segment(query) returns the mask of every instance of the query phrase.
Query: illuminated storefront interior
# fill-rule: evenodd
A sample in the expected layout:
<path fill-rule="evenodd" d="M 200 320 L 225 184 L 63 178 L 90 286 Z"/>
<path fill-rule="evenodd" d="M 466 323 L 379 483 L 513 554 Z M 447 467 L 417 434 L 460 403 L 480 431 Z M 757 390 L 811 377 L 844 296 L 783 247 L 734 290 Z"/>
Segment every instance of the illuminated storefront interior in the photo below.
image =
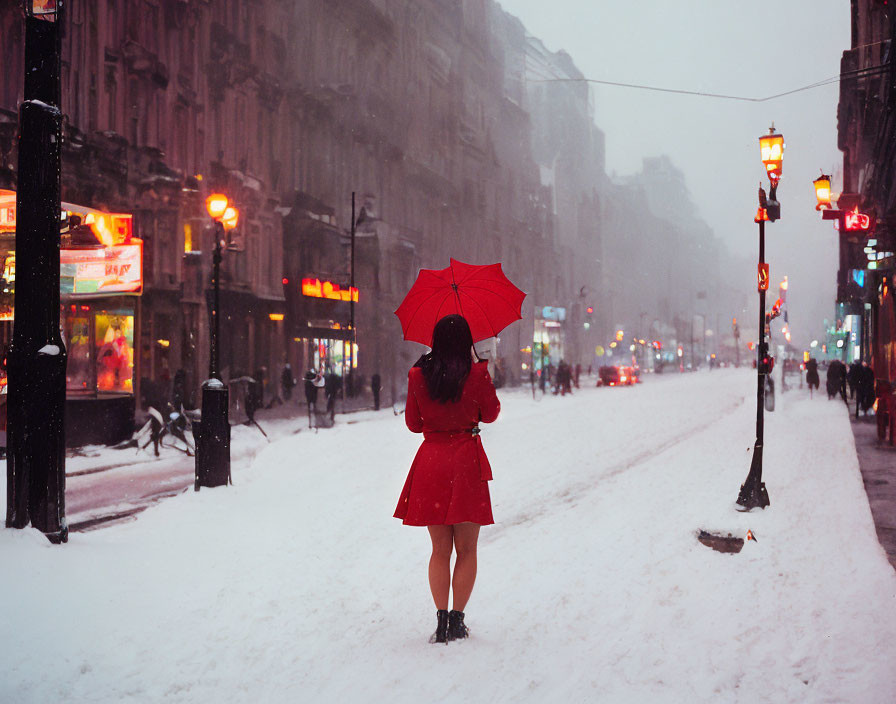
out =
<path fill-rule="evenodd" d="M 134 343 L 137 320 L 136 302 L 143 289 L 142 241 L 133 236 L 131 214 L 108 213 L 63 202 L 60 221 L 62 245 L 60 252 L 61 326 L 68 354 L 67 375 L 67 396 L 77 398 L 134 394 L 135 364 Z M 0 343 L 7 346 L 12 338 L 15 284 L 16 195 L 13 191 L 0 190 L 0 261 L 2 265 L 0 284 Z"/>

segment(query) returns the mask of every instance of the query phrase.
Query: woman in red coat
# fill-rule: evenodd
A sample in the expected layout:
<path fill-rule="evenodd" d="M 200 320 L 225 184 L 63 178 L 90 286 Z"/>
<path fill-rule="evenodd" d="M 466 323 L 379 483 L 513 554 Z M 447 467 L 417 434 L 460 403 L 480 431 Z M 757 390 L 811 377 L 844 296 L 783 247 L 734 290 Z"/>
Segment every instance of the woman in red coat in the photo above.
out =
<path fill-rule="evenodd" d="M 480 526 L 493 523 L 488 483 L 493 476 L 479 436 L 479 422 L 492 423 L 499 415 L 500 405 L 485 362 L 472 363 L 472 334 L 466 320 L 458 315 L 448 315 L 434 326 L 432 352 L 422 356 L 410 371 L 405 416 L 406 424 L 412 432 L 423 433 L 424 439 L 412 464 L 394 515 L 408 525 L 427 526 L 432 540 L 432 554 L 429 564 L 429 581 L 437 612 L 437 629 L 430 641 L 441 643 L 467 637 L 468 631 L 464 623 L 464 609 L 472 591 L 477 571 L 477 545 Z M 453 610 L 448 613 L 448 598 L 453 584 Z M 453 549 L 457 554 L 452 578 L 450 563 Z"/>

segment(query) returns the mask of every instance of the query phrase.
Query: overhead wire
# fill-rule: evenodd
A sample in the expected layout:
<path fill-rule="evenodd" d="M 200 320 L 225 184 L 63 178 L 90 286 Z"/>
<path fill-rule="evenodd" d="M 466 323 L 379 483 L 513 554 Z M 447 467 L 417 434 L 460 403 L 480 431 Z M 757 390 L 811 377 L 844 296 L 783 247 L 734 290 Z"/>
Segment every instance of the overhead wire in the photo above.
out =
<path fill-rule="evenodd" d="M 748 102 L 765 102 L 796 93 L 828 85 L 842 81 L 873 77 L 883 74 L 892 69 L 888 63 L 844 72 L 837 75 L 797 88 L 761 98 L 732 95 L 646 85 L 587 78 L 534 78 L 525 80 L 532 83 L 567 82 L 582 82 L 594 84 L 692 96 Z"/>

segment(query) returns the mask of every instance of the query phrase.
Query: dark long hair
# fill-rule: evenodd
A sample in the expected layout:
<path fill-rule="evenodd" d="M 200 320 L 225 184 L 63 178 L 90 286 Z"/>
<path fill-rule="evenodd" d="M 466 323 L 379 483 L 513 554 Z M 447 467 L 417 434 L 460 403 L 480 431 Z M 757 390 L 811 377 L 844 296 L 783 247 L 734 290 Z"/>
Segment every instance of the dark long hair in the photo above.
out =
<path fill-rule="evenodd" d="M 471 332 L 467 322 L 461 315 L 453 314 L 441 318 L 436 324 L 433 332 L 432 351 L 421 356 L 413 366 L 421 368 L 430 397 L 440 403 L 455 402 L 460 400 L 466 380 L 472 367 L 471 350 L 473 343 Z"/>

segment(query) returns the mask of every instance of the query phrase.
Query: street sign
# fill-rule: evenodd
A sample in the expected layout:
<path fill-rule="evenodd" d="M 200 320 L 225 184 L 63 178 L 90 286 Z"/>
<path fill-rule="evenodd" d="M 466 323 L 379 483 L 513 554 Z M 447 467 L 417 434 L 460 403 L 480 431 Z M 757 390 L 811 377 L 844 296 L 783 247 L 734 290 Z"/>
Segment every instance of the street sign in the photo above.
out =
<path fill-rule="evenodd" d="M 758 266 L 758 291 L 767 291 L 769 287 L 769 263 L 760 263 Z"/>

